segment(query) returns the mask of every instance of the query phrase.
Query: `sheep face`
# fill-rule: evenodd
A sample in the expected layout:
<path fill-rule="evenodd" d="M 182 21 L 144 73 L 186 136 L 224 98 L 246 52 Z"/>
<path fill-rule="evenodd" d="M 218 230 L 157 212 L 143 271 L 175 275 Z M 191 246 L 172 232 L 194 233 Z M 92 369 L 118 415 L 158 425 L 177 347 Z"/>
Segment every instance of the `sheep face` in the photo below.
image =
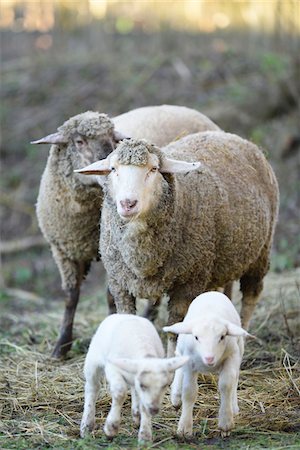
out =
<path fill-rule="evenodd" d="M 175 370 L 182 366 L 187 362 L 189 358 L 185 356 L 166 359 L 156 358 L 145 358 L 137 360 L 129 359 L 113 359 L 109 361 L 130 376 L 130 374 L 134 376 L 134 386 L 140 400 L 141 404 L 150 415 L 154 415 L 158 413 L 161 407 L 162 401 L 167 388 L 171 383 L 173 379 Z"/>
<path fill-rule="evenodd" d="M 104 136 L 98 137 L 88 138 L 78 133 L 74 133 L 70 139 L 68 147 L 67 152 L 72 162 L 73 170 L 78 169 L 94 162 L 105 158 L 113 151 L 116 144 L 112 136 Z M 90 177 L 85 177 L 77 173 L 76 177 L 84 184 L 90 184 L 95 182 L 95 179 Z"/>
<path fill-rule="evenodd" d="M 178 334 L 186 334 L 192 336 L 193 340 L 189 340 L 188 345 L 190 351 L 194 354 L 196 353 L 202 361 L 205 366 L 212 368 L 220 365 L 227 355 L 226 354 L 226 350 L 229 337 L 247 336 L 248 334 L 246 330 L 230 322 L 214 318 L 210 320 L 184 322 L 178 323 L 168 327 L 164 327 L 164 331 L 172 332 Z"/>
<path fill-rule="evenodd" d="M 190 163 L 182 161 L 167 159 L 159 149 L 143 140 L 124 140 L 109 157 L 103 160 L 82 169 L 76 172 L 91 175 L 109 175 L 107 183 L 108 187 L 108 191 L 113 201 L 117 208 L 118 213 L 122 219 L 131 221 L 137 219 L 143 218 L 158 205 L 163 194 L 166 181 L 163 175 L 165 173 L 185 173 L 199 168 L 200 162 Z"/>

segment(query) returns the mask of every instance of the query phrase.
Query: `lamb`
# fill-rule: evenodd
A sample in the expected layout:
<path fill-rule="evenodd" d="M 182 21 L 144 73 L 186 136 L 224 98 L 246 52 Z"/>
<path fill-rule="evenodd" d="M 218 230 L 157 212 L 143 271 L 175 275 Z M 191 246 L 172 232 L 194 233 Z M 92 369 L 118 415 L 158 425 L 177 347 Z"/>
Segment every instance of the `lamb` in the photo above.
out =
<path fill-rule="evenodd" d="M 159 412 L 165 391 L 173 379 L 175 370 L 185 364 L 189 358 L 185 356 L 165 359 L 162 343 L 156 330 L 148 319 L 132 315 L 122 314 L 114 314 L 109 316 L 101 323 L 92 340 L 86 358 L 84 367 L 85 381 L 85 393 L 84 410 L 81 423 L 80 433 L 82 437 L 94 429 L 95 419 L 95 404 L 100 385 L 101 378 L 104 374 L 109 383 L 112 400 L 112 405 L 104 426 L 104 432 L 110 438 L 116 435 L 119 429 L 121 409 L 126 397 L 127 387 L 131 388 L 132 408 L 132 417 L 134 422 L 139 425 L 138 442 L 152 441 L 151 417 Z"/>
<path fill-rule="evenodd" d="M 73 323 L 80 294 L 81 283 L 88 271 L 92 261 L 98 258 L 100 212 L 102 201 L 102 193 L 97 182 L 93 179 L 74 174 L 73 170 L 106 157 L 115 147 L 118 141 L 124 137 L 115 127 L 114 122 L 105 114 L 89 111 L 70 118 L 55 133 L 33 142 L 35 144 L 52 144 L 46 167 L 42 177 L 37 203 L 37 214 L 39 225 L 44 236 L 49 243 L 62 280 L 62 287 L 66 294 L 65 312 L 60 335 L 53 352 L 54 357 L 64 356 L 71 347 Z M 167 139 L 175 138 L 181 134 L 204 129 L 219 129 L 216 125 L 203 115 L 192 109 L 176 106 L 164 105 L 138 109 L 115 118 L 114 120 L 122 130 L 127 129 L 127 133 L 134 136 L 145 135 L 154 142 L 167 143 Z M 108 291 L 109 308 L 110 312 L 116 311 L 113 300 Z M 164 127 L 168 121 L 169 127 L 167 133 L 159 124 L 158 117 Z"/>
<path fill-rule="evenodd" d="M 219 428 L 223 437 L 228 436 L 234 425 L 233 416 L 238 414 L 237 388 L 239 375 L 239 371 L 244 349 L 244 337 L 250 336 L 241 326 L 240 318 L 234 306 L 227 296 L 215 291 L 203 293 L 193 300 L 183 321 L 163 328 L 164 331 L 179 334 L 176 350 L 176 354 L 189 357 L 188 363 L 176 371 L 175 377 L 171 387 L 171 402 L 176 409 L 182 405 L 182 411 L 177 432 L 180 435 L 191 437 L 193 424 L 193 409 L 196 399 L 198 389 L 197 380 L 198 373 L 219 373 L 219 387 L 221 403 L 219 413 Z"/>
<path fill-rule="evenodd" d="M 102 259 L 108 275 L 108 284 L 114 298 L 119 313 L 136 313 L 135 298 L 147 298 L 155 302 L 165 293 L 169 295 L 169 324 L 182 321 L 191 302 L 197 295 L 224 285 L 230 281 L 240 279 L 240 287 L 243 295 L 241 313 L 243 328 L 248 329 L 251 316 L 263 286 L 263 279 L 269 267 L 269 256 L 278 210 L 278 186 L 275 176 L 262 151 L 253 144 L 235 135 L 217 131 L 208 131 L 187 136 L 161 149 L 143 140 L 123 140 L 106 159 L 78 171 L 82 174 L 106 175 L 101 224 L 100 249 Z M 168 337 L 168 355 L 172 355 L 175 349 L 175 340 L 173 336 Z"/>

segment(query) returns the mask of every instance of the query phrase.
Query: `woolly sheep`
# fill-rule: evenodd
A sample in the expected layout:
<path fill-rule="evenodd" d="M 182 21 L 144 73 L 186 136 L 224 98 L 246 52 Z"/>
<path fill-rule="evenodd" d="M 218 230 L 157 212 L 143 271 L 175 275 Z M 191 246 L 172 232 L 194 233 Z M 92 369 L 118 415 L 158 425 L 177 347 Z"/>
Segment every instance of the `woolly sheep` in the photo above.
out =
<path fill-rule="evenodd" d="M 175 377 L 171 387 L 171 400 L 174 407 L 178 409 L 182 405 L 182 411 L 177 431 L 178 435 L 191 436 L 193 424 L 193 411 L 198 389 L 197 381 L 198 373 L 219 373 L 220 408 L 219 413 L 219 428 L 223 437 L 229 435 L 234 423 L 233 416 L 238 414 L 237 388 L 239 375 L 239 371 L 244 349 L 244 337 L 250 335 L 241 326 L 240 318 L 235 308 L 227 296 L 218 292 L 206 292 L 193 300 L 183 321 L 163 328 L 164 331 L 179 334 L 176 350 L 176 354 L 189 357 L 188 363 L 176 371 Z"/>
<path fill-rule="evenodd" d="M 189 135 L 161 149 L 142 140 L 123 140 L 115 151 L 105 159 L 79 171 L 83 174 L 100 175 L 107 174 L 102 211 L 100 246 L 102 259 L 108 274 L 108 283 L 115 300 L 118 313 L 132 313 L 136 311 L 134 298 L 148 298 L 154 302 L 165 293 L 169 295 L 169 324 L 182 321 L 190 302 L 199 294 L 225 285 L 228 281 L 239 279 L 243 296 L 241 313 L 243 328 L 248 328 L 251 316 L 263 285 L 263 279 L 269 267 L 269 256 L 278 209 L 278 188 L 275 176 L 263 153 L 253 144 L 235 135 L 223 132 L 211 131 Z M 173 354 L 175 343 L 174 337 L 168 336 L 168 355 Z"/>
<path fill-rule="evenodd" d="M 121 133 L 115 130 L 113 121 L 105 114 L 89 111 L 70 118 L 55 133 L 33 142 L 37 144 L 52 144 L 47 164 L 41 182 L 37 203 L 37 215 L 39 224 L 43 234 L 49 243 L 62 280 L 62 286 L 67 295 L 63 322 L 60 335 L 52 355 L 58 357 L 65 355 L 71 346 L 73 322 L 80 293 L 80 287 L 93 259 L 98 259 L 100 209 L 102 202 L 102 194 L 99 190 L 99 185 L 92 179 L 73 174 L 73 170 L 106 157 L 115 147 L 117 142 L 123 137 Z M 164 105 L 138 109 L 114 118 L 121 130 L 127 129 L 127 135 L 145 135 L 154 142 L 168 143 L 167 139 L 176 138 L 179 134 L 205 129 L 218 129 L 216 125 L 200 113 L 191 109 L 177 106 Z M 116 311 L 113 300 L 108 291 L 109 308 L 110 312 Z M 157 118 L 161 121 L 161 127 Z"/>
<path fill-rule="evenodd" d="M 80 430 L 81 438 L 94 429 L 95 419 L 95 404 L 100 385 L 101 377 L 105 376 L 109 384 L 112 401 L 112 405 L 104 426 L 104 432 L 110 438 L 116 435 L 119 429 L 121 409 L 126 397 L 127 387 L 131 388 L 132 408 L 132 417 L 134 422 L 140 426 L 138 436 L 139 442 L 152 440 L 152 432 L 151 417 L 159 412 L 166 388 L 172 382 L 175 370 L 187 362 L 189 358 L 185 356 L 165 359 L 163 347 L 157 332 L 151 322 L 144 318 L 132 315 L 120 314 L 114 314 L 109 316 L 101 323 L 92 340 L 86 358 L 84 367 L 85 381 L 85 395 L 84 410 Z"/>

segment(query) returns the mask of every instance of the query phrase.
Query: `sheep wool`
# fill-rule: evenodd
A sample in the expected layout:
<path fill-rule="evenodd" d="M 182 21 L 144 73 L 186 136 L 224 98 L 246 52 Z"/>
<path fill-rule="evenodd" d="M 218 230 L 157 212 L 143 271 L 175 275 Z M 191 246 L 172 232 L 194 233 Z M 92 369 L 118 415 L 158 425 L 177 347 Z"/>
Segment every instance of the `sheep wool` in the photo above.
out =
<path fill-rule="evenodd" d="M 279 195 L 276 178 L 261 150 L 253 144 L 235 135 L 217 131 L 208 131 L 187 136 L 161 149 L 161 158 L 165 157 L 189 162 L 201 161 L 200 169 L 184 174 L 161 174 L 160 181 L 162 188 L 152 193 L 160 196 L 146 215 L 125 222 L 118 213 L 110 188 L 110 176 L 107 177 L 101 224 L 100 251 L 108 276 L 109 287 L 115 299 L 118 312 L 135 313 L 135 298 L 147 298 L 156 301 L 163 294 L 169 294 L 169 323 L 182 321 L 191 300 L 201 293 L 224 285 L 230 281 L 239 279 L 243 295 L 241 311 L 243 326 L 247 328 L 255 305 L 262 288 L 262 281 L 269 267 L 269 256 L 278 210 Z M 141 150 L 139 146 L 144 145 L 145 153 L 158 153 L 141 141 L 124 141 L 116 151 L 116 155 L 121 149 L 122 161 L 127 161 L 125 155 L 127 145 L 131 164 L 134 160 L 132 153 L 137 148 L 137 161 L 140 161 Z"/>
<path fill-rule="evenodd" d="M 90 111 L 71 117 L 53 134 L 34 142 L 38 144 L 51 143 L 51 147 L 46 167 L 42 176 L 36 209 L 39 225 L 43 234 L 50 246 L 61 276 L 62 286 L 67 295 L 65 314 L 60 336 L 53 352 L 53 356 L 64 356 L 71 347 L 73 320 L 79 297 L 80 286 L 93 260 L 98 258 L 100 209 L 102 204 L 102 190 L 94 179 L 74 174 L 74 169 L 78 169 L 105 157 L 114 150 L 118 141 L 123 138 L 119 131 L 125 130 L 125 136 L 147 136 L 152 143 L 162 142 L 166 144 L 171 141 L 165 139 L 181 134 L 203 129 L 214 129 L 218 127 L 202 114 L 188 108 L 165 105 L 163 107 L 157 106 L 139 109 L 111 119 L 106 114 Z M 170 132 L 165 133 L 159 123 L 157 115 Z M 114 308 L 113 300 L 110 296 L 110 311 Z"/>

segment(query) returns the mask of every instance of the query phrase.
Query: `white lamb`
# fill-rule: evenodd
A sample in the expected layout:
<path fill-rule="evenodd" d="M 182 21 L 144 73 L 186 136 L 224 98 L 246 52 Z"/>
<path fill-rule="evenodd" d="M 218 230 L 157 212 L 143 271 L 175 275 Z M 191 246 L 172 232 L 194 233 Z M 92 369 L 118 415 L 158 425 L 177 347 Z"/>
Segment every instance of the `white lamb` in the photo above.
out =
<path fill-rule="evenodd" d="M 189 357 L 177 357 L 164 359 L 164 350 L 158 334 L 152 323 L 144 318 L 128 314 L 115 314 L 106 318 L 100 325 L 91 342 L 85 361 L 84 372 L 86 380 L 84 410 L 81 425 L 80 433 L 83 438 L 88 431 L 94 430 L 95 418 L 95 403 L 101 379 L 104 374 L 109 383 L 112 400 L 112 405 L 104 426 L 104 433 L 111 438 L 118 433 L 120 422 L 121 409 L 126 397 L 127 389 L 130 385 L 132 401 L 132 416 L 135 423 L 140 426 L 138 437 L 139 442 L 152 441 L 152 431 L 151 416 L 158 413 L 166 389 L 172 382 L 175 370 L 180 367 L 188 361 Z"/>
<path fill-rule="evenodd" d="M 234 425 L 233 416 L 239 413 L 237 397 L 237 390 L 239 371 L 244 349 L 244 337 L 250 335 L 241 326 L 240 317 L 230 300 L 222 293 L 212 291 L 201 294 L 193 300 L 183 321 L 163 328 L 164 331 L 179 334 L 176 350 L 176 354 L 190 357 L 189 362 L 183 367 L 176 371 L 175 377 L 171 387 L 171 400 L 174 407 L 179 408 L 182 402 L 182 411 L 178 427 L 177 433 L 188 437 L 192 435 L 193 419 L 193 409 L 196 399 L 198 387 L 197 382 L 198 373 L 219 373 L 219 380 L 220 404 L 218 425 L 223 437 L 228 436 Z"/>

